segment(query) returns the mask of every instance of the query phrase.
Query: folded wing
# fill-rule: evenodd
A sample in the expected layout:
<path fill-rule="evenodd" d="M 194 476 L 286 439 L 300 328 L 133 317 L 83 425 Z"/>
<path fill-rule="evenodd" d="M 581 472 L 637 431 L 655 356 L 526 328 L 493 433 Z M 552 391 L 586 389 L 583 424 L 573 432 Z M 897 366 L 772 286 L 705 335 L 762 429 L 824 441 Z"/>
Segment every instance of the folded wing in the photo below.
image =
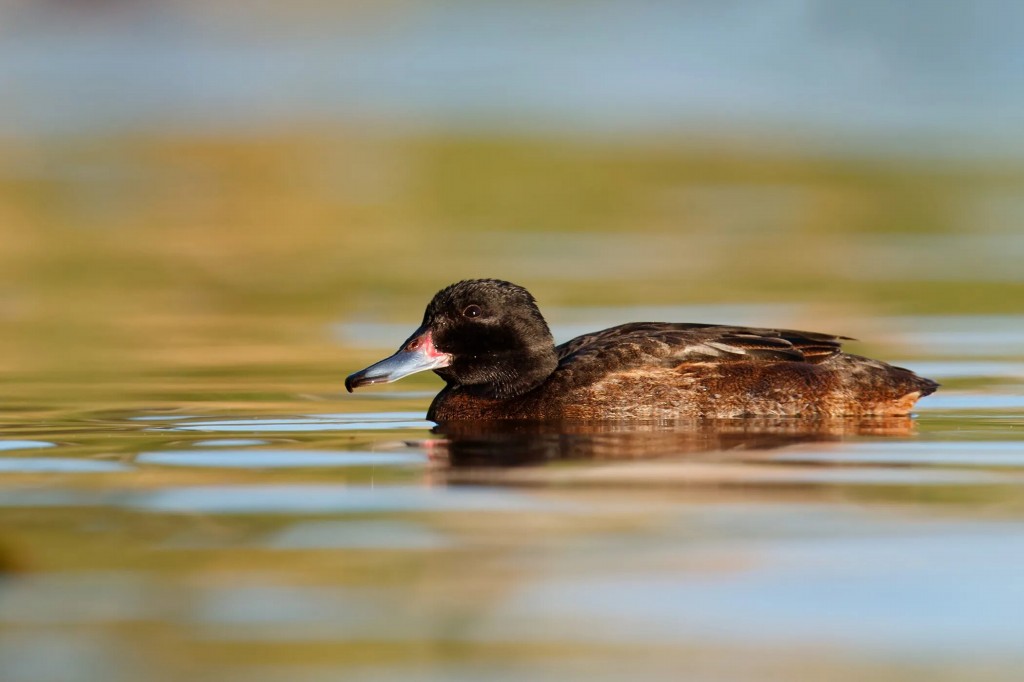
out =
<path fill-rule="evenodd" d="M 791 330 L 741 327 L 688 323 L 631 323 L 577 337 L 557 347 L 559 362 L 558 373 L 571 383 L 577 384 L 607 373 L 646 367 L 672 367 L 691 362 L 792 362 L 821 363 L 841 352 L 841 342 L 850 338 L 820 333 Z"/>

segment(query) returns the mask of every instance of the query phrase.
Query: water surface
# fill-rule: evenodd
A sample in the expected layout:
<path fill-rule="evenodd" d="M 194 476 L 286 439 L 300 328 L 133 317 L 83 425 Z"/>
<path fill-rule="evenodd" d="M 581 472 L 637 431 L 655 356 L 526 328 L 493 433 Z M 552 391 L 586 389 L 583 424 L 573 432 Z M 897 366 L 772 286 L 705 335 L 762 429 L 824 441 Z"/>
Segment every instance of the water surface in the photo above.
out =
<path fill-rule="evenodd" d="M 116 133 L 140 110 L 178 119 L 183 108 L 238 121 L 239 88 L 267 93 L 284 106 L 303 103 L 301 88 L 328 96 L 306 58 L 308 38 L 273 21 L 270 34 L 300 49 L 287 55 L 205 34 L 199 52 L 187 39 L 201 23 L 163 30 L 144 7 L 125 24 L 48 24 L 45 19 L 133 3 L 61 3 L 61 9 L 10 11 L 44 23 L 6 30 L 13 96 L 0 103 L 53 134 L 0 138 L 0 680 L 19 682 L 386 680 L 1018 680 L 1024 667 L 1024 556 L 1024 241 L 1024 170 L 1010 161 L 920 161 L 939 147 L 903 159 L 887 138 L 881 157 L 762 138 L 644 134 L 636 138 L 464 132 L 456 122 L 439 134 L 282 121 L 282 131 Z M 418 324 L 429 295 L 455 279 L 495 275 L 525 284 L 536 295 L 557 339 L 636 320 L 715 322 L 816 330 L 859 338 L 849 349 L 909 367 L 944 384 L 911 419 L 606 423 L 435 429 L 423 416 L 440 382 L 427 375 L 346 395 L 343 377 L 392 351 Z M 487 3 L 463 23 L 409 24 L 373 51 L 375 63 L 325 61 L 332 74 L 398 72 L 411 100 L 427 96 L 417 64 L 439 76 L 437 49 L 461 61 L 467 44 L 447 50 L 453 32 L 475 44 L 504 31 L 500 6 Z M 537 20 L 536 7 L 508 11 L 519 35 L 538 36 L 559 54 L 515 49 L 530 75 L 516 88 L 497 76 L 485 88 L 505 99 L 546 82 L 537 64 L 588 64 L 607 94 L 563 104 L 613 99 L 645 114 L 648 100 L 616 91 L 636 70 L 608 77 L 601 40 L 578 50 Z M 648 45 L 643 23 L 684 11 L 656 3 L 628 13 L 633 44 Z M 673 51 L 697 27 L 670 22 L 659 49 Z M 686 97 L 660 86 L 692 72 L 671 69 L 648 83 L 653 97 Z M 803 70 L 836 71 L 784 40 Z M 800 3 L 778 2 L 800 26 L 816 24 Z M 262 55 L 243 81 L 229 67 L 242 55 Z M 602 14 L 584 36 L 620 30 L 614 15 Z M 347 49 L 328 26 L 312 49 Z M 819 104 L 845 117 L 863 118 L 830 96 Z M 615 112 L 575 106 L 570 121 Z M 445 2 L 441 18 L 462 16 L 464 2 Z M 946 116 L 926 97 L 910 108 Z M 904 98 L 909 89 L 883 79 L 876 84 Z M 117 91 L 162 95 L 122 102 Z M 571 8 L 542 11 L 577 22 Z M 707 2 L 696 14 L 731 13 Z M 507 36 L 488 54 L 511 53 Z M 908 55 L 904 30 L 891 43 Z M 56 106 L 85 96 L 90 107 Z M 787 109 L 807 104 L 782 93 Z"/>
<path fill-rule="evenodd" d="M 422 418 L 434 384 L 386 386 L 348 397 L 324 380 L 324 390 L 247 405 L 214 400 L 147 406 L 122 402 L 97 408 L 48 407 L 26 398 L 0 416 L 0 678 L 7 680 L 285 680 L 674 679 L 681 674 L 697 679 L 1014 679 L 1024 662 L 1024 573 L 1024 399 L 1017 355 L 977 358 L 962 354 L 905 363 L 953 385 L 921 403 L 915 419 L 779 420 L 436 427 Z M 912 328 L 924 334 L 961 324 L 934 319 Z M 238 380 L 221 380 L 216 394 Z"/>

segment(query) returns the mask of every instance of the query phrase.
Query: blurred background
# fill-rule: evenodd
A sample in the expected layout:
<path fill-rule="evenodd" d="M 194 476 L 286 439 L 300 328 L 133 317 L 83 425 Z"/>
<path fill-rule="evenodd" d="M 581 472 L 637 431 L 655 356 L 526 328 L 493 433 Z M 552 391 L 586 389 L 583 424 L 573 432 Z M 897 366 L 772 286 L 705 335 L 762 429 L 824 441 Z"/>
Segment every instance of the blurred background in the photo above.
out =
<path fill-rule="evenodd" d="M 1023 666 L 1024 494 L 1024 4 L 1015 0 L 685 0 L 290 0 L 0 0 L 0 680 L 19 682 L 451 680 L 1018 680 Z M 558 338 L 637 319 L 809 328 L 863 339 L 851 348 L 908 366 L 943 383 L 908 432 L 771 433 L 755 443 L 740 423 L 730 438 L 645 433 L 557 434 L 540 447 L 582 452 L 582 461 L 487 472 L 455 470 L 423 414 L 440 381 L 424 374 L 349 397 L 342 379 L 393 349 L 419 322 L 429 297 L 451 281 L 478 276 L 510 279 L 533 291 Z"/>
<path fill-rule="evenodd" d="M 879 333 L 869 321 L 879 314 L 1011 313 L 1024 309 L 1024 143 L 1019 124 L 1024 118 L 1024 6 L 1010 0 L 958 3 L 803 0 L 650 2 L 319 1 L 202 3 L 185 0 L 7 0 L 0 5 L 0 269 L 0 366 L 6 373 L 43 373 L 90 385 L 136 372 L 212 365 L 244 372 L 267 363 L 318 373 L 334 365 L 336 386 L 351 366 L 337 347 L 390 346 L 405 336 L 373 337 L 375 323 L 414 324 L 433 291 L 454 280 L 477 276 L 503 277 L 528 286 L 552 314 L 573 307 L 746 303 L 790 305 L 785 321 L 863 337 Z"/>

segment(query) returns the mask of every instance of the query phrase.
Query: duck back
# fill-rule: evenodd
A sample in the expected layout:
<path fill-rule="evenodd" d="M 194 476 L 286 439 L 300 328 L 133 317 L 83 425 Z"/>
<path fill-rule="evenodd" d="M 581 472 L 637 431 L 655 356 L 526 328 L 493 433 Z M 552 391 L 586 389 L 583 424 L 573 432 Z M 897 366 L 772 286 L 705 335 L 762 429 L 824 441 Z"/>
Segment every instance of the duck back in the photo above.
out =
<path fill-rule="evenodd" d="M 908 415 L 919 398 L 934 392 L 938 385 L 903 368 L 840 351 L 843 337 L 811 332 L 683 323 L 631 323 L 578 337 L 557 347 L 558 366 L 543 384 L 520 396 L 501 400 L 475 395 L 463 386 L 449 386 L 437 396 L 427 415 L 435 421 L 478 419 L 635 419 L 722 418 L 756 416 L 787 417 L 826 416 Z"/>

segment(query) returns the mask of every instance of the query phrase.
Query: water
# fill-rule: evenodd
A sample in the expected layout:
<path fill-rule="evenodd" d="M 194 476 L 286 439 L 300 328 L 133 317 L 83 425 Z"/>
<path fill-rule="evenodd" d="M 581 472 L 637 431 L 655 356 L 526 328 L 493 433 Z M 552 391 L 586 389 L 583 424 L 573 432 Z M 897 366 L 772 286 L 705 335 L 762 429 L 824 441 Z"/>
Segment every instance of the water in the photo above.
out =
<path fill-rule="evenodd" d="M 203 390 L 222 395 L 238 379 L 196 380 L 191 403 L 144 406 L 127 401 L 92 410 L 40 406 L 35 399 L 12 400 L 0 421 L 0 679 L 22 682 L 137 679 L 262 680 L 679 679 L 1015 679 L 1024 661 L 1024 553 L 1024 393 L 1017 356 L 975 358 L 962 354 L 903 362 L 951 385 L 922 403 L 914 420 L 725 420 L 721 422 L 436 428 L 422 417 L 435 384 L 393 385 L 350 396 L 330 391 L 294 394 L 289 398 L 201 410 Z M 925 325 L 903 320 L 911 333 L 956 334 L 964 319 L 931 317 Z M 556 312 L 567 326 L 607 323 L 608 310 Z M 993 325 L 986 349 L 1017 328 L 1009 323 Z"/>
<path fill-rule="evenodd" d="M 519 680 L 1018 680 L 1024 665 L 1024 277 L 1024 180 L 1016 137 L 991 116 L 1016 123 L 1019 42 L 1006 13 L 951 12 L 931 23 L 780 0 L 749 14 L 754 3 L 644 3 L 582 14 L 569 5 L 439 2 L 435 10 L 356 3 L 354 24 L 338 3 L 222 10 L 208 3 L 63 3 L 5 8 L 0 83 L 17 94 L 0 103 L 0 276 L 0 680 L 7 682 Z M 343 377 L 392 351 L 417 325 L 430 294 L 453 280 L 476 276 L 506 277 L 531 288 L 558 338 L 641 319 L 779 326 L 857 336 L 850 349 L 909 367 L 944 384 L 912 420 L 746 420 L 436 429 L 423 416 L 439 381 L 421 376 L 347 395 Z M 728 134 L 741 119 L 786 135 Z M 904 28 L 945 25 L 915 43 Z M 974 96 L 985 73 L 997 99 Z M 998 13 L 999 38 L 978 30 Z M 324 22 L 288 23 L 320 10 Z M 966 135 L 971 162 L 956 161 Z"/>

